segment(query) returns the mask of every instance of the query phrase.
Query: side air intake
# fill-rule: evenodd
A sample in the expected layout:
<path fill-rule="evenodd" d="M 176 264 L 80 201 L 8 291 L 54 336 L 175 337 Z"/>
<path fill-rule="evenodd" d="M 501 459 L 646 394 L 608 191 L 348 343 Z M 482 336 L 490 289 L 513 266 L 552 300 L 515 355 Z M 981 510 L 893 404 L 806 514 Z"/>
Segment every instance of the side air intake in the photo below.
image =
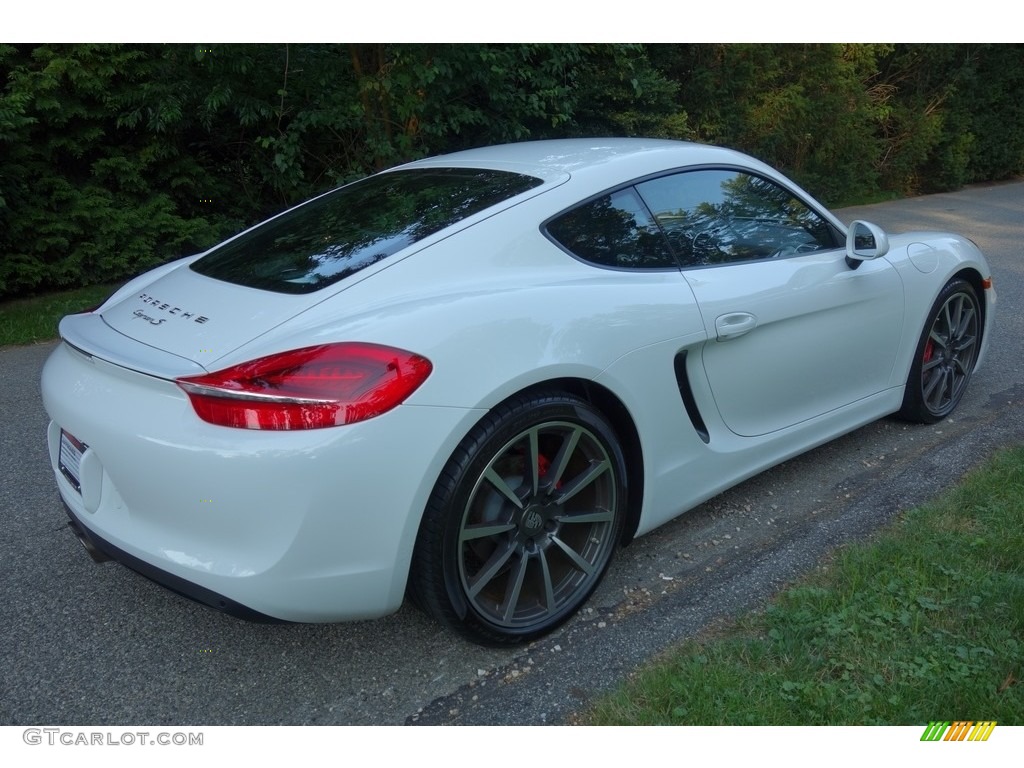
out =
<path fill-rule="evenodd" d="M 704 443 L 709 443 L 710 437 L 705 423 L 701 415 L 694 396 L 687 371 L 686 364 L 688 352 L 684 350 L 678 353 L 674 359 L 674 371 L 680 395 L 686 411 L 695 431 Z"/>

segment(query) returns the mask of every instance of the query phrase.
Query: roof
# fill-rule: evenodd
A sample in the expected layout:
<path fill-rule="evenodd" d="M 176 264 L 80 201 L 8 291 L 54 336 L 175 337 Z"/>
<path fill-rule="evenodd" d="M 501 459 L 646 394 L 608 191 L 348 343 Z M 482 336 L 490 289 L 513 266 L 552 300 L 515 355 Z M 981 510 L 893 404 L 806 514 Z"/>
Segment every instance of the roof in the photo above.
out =
<path fill-rule="evenodd" d="M 421 160 L 402 167 L 482 167 L 517 171 L 549 179 L 561 175 L 606 177 L 636 177 L 668 168 L 707 164 L 724 164 L 761 165 L 751 158 L 733 150 L 690 142 L 640 138 L 581 138 L 525 142 L 477 148 Z M 621 170 L 624 165 L 629 165 L 628 173 Z"/>

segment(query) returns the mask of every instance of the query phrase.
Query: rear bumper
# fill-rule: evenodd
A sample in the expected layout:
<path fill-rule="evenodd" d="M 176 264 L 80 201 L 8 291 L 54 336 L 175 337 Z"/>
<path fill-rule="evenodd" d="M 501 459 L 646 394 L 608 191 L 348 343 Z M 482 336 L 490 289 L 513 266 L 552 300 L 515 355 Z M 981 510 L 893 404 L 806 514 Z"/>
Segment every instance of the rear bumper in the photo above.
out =
<path fill-rule="evenodd" d="M 291 623 L 284 620 L 269 616 L 239 603 L 227 597 L 163 570 L 124 551 L 88 529 L 84 522 L 79 519 L 68 505 L 62 500 L 65 510 L 69 517 L 69 527 L 86 549 L 90 556 L 98 562 L 110 560 L 116 561 L 145 577 L 177 594 L 217 610 L 245 620 L 264 623 Z"/>

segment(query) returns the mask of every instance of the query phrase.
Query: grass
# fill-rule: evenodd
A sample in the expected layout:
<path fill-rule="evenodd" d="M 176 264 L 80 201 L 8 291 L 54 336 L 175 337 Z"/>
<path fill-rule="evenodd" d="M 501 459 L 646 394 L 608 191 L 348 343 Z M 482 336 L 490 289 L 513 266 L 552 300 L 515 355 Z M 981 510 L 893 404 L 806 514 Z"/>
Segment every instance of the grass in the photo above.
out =
<path fill-rule="evenodd" d="M 92 286 L 30 298 L 18 299 L 0 303 L 0 346 L 30 344 L 51 340 L 57 337 L 57 327 L 61 317 L 98 305 L 116 289 L 117 284 Z"/>
<path fill-rule="evenodd" d="M 688 642 L 644 670 L 578 720 L 587 724 L 803 725 L 920 725 L 932 720 L 994 720 L 1002 724 L 1024 724 L 1024 448 L 1002 452 L 939 500 L 908 513 L 871 543 L 844 548 L 827 567 L 782 594 L 765 612 L 746 617 L 719 637 Z"/>

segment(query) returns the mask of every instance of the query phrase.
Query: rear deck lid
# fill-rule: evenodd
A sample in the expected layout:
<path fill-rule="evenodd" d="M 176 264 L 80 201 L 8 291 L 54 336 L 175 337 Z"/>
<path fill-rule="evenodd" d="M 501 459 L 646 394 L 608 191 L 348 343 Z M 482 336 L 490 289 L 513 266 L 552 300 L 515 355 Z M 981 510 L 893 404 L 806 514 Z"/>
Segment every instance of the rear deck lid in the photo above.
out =
<path fill-rule="evenodd" d="M 199 275 L 184 265 L 109 307 L 102 308 L 101 317 L 110 328 L 141 343 L 199 363 L 203 367 L 320 301 L 323 297 L 278 294 L 246 288 Z"/>

